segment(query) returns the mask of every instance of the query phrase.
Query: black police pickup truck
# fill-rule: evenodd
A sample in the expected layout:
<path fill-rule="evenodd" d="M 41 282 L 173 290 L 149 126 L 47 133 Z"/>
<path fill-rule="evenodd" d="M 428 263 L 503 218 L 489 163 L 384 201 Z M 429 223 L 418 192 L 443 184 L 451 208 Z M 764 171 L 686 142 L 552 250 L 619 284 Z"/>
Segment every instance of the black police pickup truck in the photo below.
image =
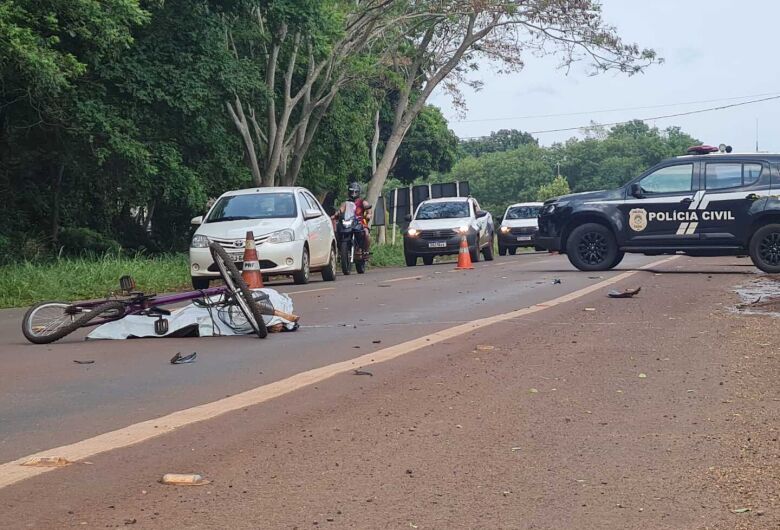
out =
<path fill-rule="evenodd" d="M 734 154 L 729 147 L 698 146 L 688 150 L 688 155 L 662 161 L 619 189 L 566 195 L 545 202 L 539 217 L 539 230 L 536 240 L 537 249 L 564 252 L 576 268 L 587 271 L 606 270 L 617 266 L 627 252 L 651 255 L 682 253 L 693 256 L 750 255 L 757 268 L 770 273 L 780 273 L 780 154 Z"/>

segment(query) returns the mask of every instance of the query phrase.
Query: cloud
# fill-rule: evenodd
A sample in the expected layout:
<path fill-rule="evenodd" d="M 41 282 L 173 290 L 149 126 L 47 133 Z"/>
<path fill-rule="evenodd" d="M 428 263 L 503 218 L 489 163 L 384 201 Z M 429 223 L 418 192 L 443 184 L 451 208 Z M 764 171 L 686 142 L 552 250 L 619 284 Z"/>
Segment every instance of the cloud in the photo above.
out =
<path fill-rule="evenodd" d="M 552 85 L 546 84 L 537 84 L 531 85 L 528 89 L 521 91 L 517 96 L 528 95 L 533 95 L 556 96 L 560 93 Z"/>
<path fill-rule="evenodd" d="M 683 48 L 679 48 L 674 51 L 675 62 L 683 66 L 688 66 L 697 63 L 704 55 L 701 50 L 684 46 Z"/>

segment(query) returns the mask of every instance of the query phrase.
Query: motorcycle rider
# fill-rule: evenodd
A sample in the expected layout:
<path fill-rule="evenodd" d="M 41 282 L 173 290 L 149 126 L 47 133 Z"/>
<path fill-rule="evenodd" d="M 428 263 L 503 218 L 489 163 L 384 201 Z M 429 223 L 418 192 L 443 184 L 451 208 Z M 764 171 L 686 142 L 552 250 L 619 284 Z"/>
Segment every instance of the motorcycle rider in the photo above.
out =
<path fill-rule="evenodd" d="M 366 258 L 368 257 L 370 248 L 370 232 L 369 227 L 371 204 L 367 201 L 360 197 L 361 193 L 361 185 L 356 181 L 352 181 L 348 187 L 348 201 L 355 203 L 355 214 L 363 227 L 363 232 L 360 238 L 360 246 Z M 342 204 L 333 216 L 333 220 L 338 220 L 339 216 L 345 212 L 345 203 Z"/>

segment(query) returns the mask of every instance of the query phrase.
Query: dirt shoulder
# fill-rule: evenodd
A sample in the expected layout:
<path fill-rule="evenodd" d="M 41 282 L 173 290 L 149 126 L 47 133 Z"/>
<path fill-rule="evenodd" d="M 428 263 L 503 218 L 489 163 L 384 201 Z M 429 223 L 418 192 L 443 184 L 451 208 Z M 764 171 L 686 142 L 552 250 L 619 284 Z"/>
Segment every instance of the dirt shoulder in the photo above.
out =
<path fill-rule="evenodd" d="M 731 288 L 757 277 L 744 260 L 677 260 L 665 265 L 662 272 L 641 272 L 617 287 L 643 286 L 637 299 L 613 300 L 600 292 L 511 323 L 497 325 L 457 342 L 439 345 L 372 368 L 373 376 L 344 375 L 262 405 L 213 420 L 135 447 L 98 456 L 88 465 L 73 466 L 0 491 L 0 527 L 98 527 L 130 525 L 146 528 L 562 528 L 780 528 L 780 469 L 778 434 L 780 423 L 780 325 L 772 317 L 736 315 L 728 309 L 738 301 Z M 214 482 L 207 486 L 175 488 L 155 482 L 165 472 L 200 472 Z M 712 273 L 689 273 L 706 266 Z"/>

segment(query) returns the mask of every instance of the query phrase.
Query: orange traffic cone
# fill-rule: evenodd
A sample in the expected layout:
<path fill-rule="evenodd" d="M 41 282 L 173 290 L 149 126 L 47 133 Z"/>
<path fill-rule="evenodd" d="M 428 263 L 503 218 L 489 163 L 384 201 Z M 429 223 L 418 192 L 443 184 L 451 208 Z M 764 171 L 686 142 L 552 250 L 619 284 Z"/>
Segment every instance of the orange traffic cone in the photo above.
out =
<path fill-rule="evenodd" d="M 246 235 L 246 241 L 243 259 L 242 276 L 247 285 L 251 289 L 263 288 L 262 276 L 253 233 L 252 231 L 248 231 Z"/>
<path fill-rule="evenodd" d="M 462 237 L 460 244 L 457 265 L 455 269 L 458 270 L 465 270 L 474 269 L 471 259 L 470 252 L 467 240 L 465 233 Z"/>

